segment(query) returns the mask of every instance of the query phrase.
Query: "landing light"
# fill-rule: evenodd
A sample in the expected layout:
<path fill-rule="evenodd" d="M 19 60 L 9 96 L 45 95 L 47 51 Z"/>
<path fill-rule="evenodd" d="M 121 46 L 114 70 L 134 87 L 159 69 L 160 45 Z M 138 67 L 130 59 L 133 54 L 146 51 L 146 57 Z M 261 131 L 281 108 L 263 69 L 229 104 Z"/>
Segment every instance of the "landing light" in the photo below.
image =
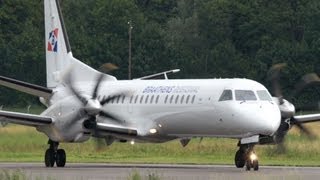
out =
<path fill-rule="evenodd" d="M 157 130 L 155 129 L 151 129 L 148 131 L 152 134 L 158 133 L 157 132 Z"/>
<path fill-rule="evenodd" d="M 252 153 L 250 156 L 250 160 L 253 160 L 251 161 L 257 160 L 257 158 L 256 154 Z"/>
<path fill-rule="evenodd" d="M 134 139 L 133 141 L 132 139 L 130 142 L 131 145 L 134 145 L 135 143 Z"/>

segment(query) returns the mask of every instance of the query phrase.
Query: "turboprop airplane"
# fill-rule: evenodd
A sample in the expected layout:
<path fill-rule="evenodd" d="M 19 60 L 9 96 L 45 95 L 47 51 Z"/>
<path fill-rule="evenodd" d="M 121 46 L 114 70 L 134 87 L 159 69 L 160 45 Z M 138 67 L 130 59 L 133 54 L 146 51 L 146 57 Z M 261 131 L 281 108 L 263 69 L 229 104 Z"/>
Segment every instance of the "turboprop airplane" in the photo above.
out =
<path fill-rule="evenodd" d="M 267 89 L 261 84 L 255 81 L 247 79 L 183 79 L 169 80 L 166 75 L 178 70 L 169 71 L 132 80 L 118 80 L 113 76 L 101 73 L 84 64 L 73 57 L 58 0 L 44 0 L 46 49 L 47 88 L 1 76 L 0 81 L 1 85 L 39 97 L 41 102 L 48 108 L 39 115 L 13 112 L 0 110 L 0 121 L 35 127 L 39 131 L 47 135 L 49 147 L 45 152 L 44 161 L 46 167 L 64 167 L 66 163 L 66 154 L 64 150 L 58 148 L 60 143 L 80 143 L 88 140 L 92 137 L 104 138 L 109 145 L 114 141 L 146 142 L 161 143 L 176 139 L 180 140 L 183 146 L 187 145 L 192 137 L 215 137 L 239 139 L 239 148 L 235 156 L 235 165 L 239 168 L 246 166 L 247 170 L 253 169 L 258 171 L 259 167 L 258 159 L 254 151 L 254 146 L 258 144 L 278 143 L 277 139 L 283 139 L 290 126 L 295 124 L 302 127 L 302 123 L 320 120 L 320 114 L 296 116 L 294 106 L 288 101 L 282 98 L 281 93 L 272 98 Z M 152 80 L 152 78 L 161 76 L 165 79 Z"/>

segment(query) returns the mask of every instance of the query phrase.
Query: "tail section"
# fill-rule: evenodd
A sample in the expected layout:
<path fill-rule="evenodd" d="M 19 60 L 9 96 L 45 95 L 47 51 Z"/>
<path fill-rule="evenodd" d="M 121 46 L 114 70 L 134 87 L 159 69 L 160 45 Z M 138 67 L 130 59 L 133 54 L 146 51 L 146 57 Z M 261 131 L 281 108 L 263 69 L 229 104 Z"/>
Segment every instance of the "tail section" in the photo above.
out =
<path fill-rule="evenodd" d="M 60 8 L 58 0 L 45 0 L 44 3 L 45 21 L 46 53 L 46 57 L 47 79 L 47 87 L 52 88 L 56 87 L 59 84 L 61 77 L 60 77 L 63 72 L 63 70 L 71 64 L 71 60 L 70 60 L 72 56 L 71 49 L 65 29 L 63 25 L 63 21 L 60 16 Z"/>
<path fill-rule="evenodd" d="M 44 0 L 44 13 L 45 21 L 46 53 L 47 82 L 47 88 L 54 88 L 61 83 L 63 74 L 67 74 L 65 73 L 72 68 L 72 73 L 73 77 L 76 77 L 76 81 L 91 81 L 95 79 L 98 72 L 90 67 L 84 64 L 78 60 L 73 57 L 72 53 L 62 15 L 59 3 L 59 0 Z M 112 76 L 108 76 L 108 80 L 117 80 Z"/>

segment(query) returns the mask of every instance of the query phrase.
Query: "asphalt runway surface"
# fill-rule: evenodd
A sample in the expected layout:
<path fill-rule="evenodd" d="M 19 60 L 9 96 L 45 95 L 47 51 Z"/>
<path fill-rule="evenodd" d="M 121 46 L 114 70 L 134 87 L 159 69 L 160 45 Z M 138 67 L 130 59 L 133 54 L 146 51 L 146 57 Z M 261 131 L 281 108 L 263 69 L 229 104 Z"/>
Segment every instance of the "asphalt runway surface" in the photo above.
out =
<path fill-rule="evenodd" d="M 123 164 L 71 163 L 66 164 L 66 167 L 62 168 L 52 167 L 54 168 L 46 168 L 43 163 L 0 163 L 0 171 L 12 173 L 20 172 L 25 175 L 29 179 L 40 180 L 44 179 L 53 180 L 62 180 L 66 179 L 71 180 L 94 180 L 117 179 L 121 180 L 123 179 L 127 180 L 132 178 L 134 174 L 139 175 L 143 179 L 154 179 L 193 180 L 230 179 L 245 180 L 250 179 L 254 180 L 257 179 L 261 180 L 268 179 L 277 179 L 281 180 L 285 179 L 296 180 L 305 179 L 312 180 L 316 180 L 320 179 L 320 167 L 293 167 L 271 166 L 260 166 L 259 171 L 245 171 L 245 169 L 238 169 L 233 166 L 217 165 L 171 165 L 161 164 L 157 165 L 149 164 Z"/>

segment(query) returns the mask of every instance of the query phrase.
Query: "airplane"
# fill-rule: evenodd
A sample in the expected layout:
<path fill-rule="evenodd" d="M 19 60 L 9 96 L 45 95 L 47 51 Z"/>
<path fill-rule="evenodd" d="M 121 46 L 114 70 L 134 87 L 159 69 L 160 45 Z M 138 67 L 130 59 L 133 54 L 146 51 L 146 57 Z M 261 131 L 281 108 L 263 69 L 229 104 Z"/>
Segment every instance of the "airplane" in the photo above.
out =
<path fill-rule="evenodd" d="M 39 97 L 40 102 L 48 108 L 39 115 L 0 110 L 0 118 L 2 122 L 12 123 L 34 127 L 48 137 L 49 148 L 45 151 L 44 162 L 46 167 L 64 167 L 66 163 L 66 153 L 63 149 L 59 149 L 59 143 L 82 143 L 93 137 L 102 138 L 110 145 L 113 141 L 128 142 L 142 142 L 161 143 L 178 139 L 185 147 L 193 137 L 214 137 L 239 139 L 239 148 L 235 156 L 235 164 L 237 168 L 242 168 L 258 170 L 259 166 L 258 158 L 254 150 L 254 145 L 265 144 L 276 144 L 282 140 L 292 125 L 296 125 L 303 130 L 302 123 L 320 121 L 320 114 L 295 115 L 295 106 L 284 98 L 279 90 L 273 98 L 265 86 L 253 80 L 236 78 L 232 79 L 168 79 L 167 75 L 180 70 L 167 71 L 131 80 L 120 80 L 109 74 L 102 73 L 92 68 L 73 57 L 63 18 L 58 0 L 44 0 L 45 35 L 46 39 L 46 72 L 47 88 L 3 76 L 0 76 L 0 85 Z M 157 77 L 163 77 L 163 79 L 153 79 Z M 278 81 L 274 81 L 275 87 Z M 278 72 L 276 67 L 274 72 Z"/>

